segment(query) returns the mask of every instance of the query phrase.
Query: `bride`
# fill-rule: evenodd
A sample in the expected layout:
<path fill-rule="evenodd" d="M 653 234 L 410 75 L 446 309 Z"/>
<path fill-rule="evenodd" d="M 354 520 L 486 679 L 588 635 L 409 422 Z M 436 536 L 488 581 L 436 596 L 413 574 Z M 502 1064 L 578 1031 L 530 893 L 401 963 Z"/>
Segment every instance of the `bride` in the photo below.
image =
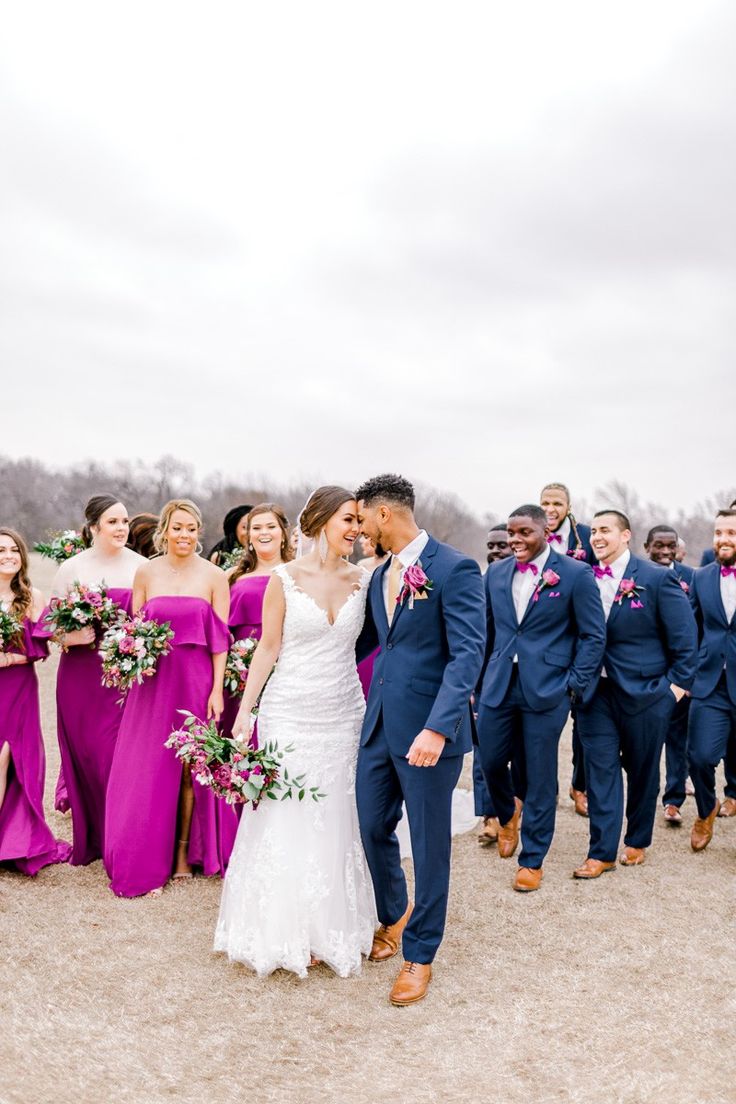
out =
<path fill-rule="evenodd" d="M 246 740 L 252 727 L 252 712 L 267 680 L 258 715 L 259 742 L 276 741 L 281 749 L 291 748 L 282 761 L 291 776 L 304 773 L 306 787 L 318 786 L 325 798 L 262 802 L 257 810 L 245 805 L 223 890 L 213 948 L 265 975 L 281 967 L 305 978 L 308 967 L 322 961 L 342 978 L 360 972 L 363 955 L 369 954 L 377 921 L 372 887 L 360 839 L 354 785 L 359 739 L 365 704 L 355 662 L 355 644 L 364 620 L 369 573 L 346 562 L 359 531 L 356 502 L 351 491 L 327 485 L 313 492 L 299 518 L 301 533 L 315 542 L 311 553 L 275 568 L 264 595 L 262 638 L 254 655 L 233 735 Z"/>

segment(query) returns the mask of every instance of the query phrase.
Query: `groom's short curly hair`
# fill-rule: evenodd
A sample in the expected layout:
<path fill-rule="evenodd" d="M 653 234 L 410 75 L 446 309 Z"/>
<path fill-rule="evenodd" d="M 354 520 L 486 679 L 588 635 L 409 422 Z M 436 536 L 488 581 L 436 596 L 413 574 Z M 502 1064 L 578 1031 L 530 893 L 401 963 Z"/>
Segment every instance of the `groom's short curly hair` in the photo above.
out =
<path fill-rule="evenodd" d="M 415 495 L 413 486 L 409 481 L 400 475 L 387 473 L 372 478 L 363 483 L 355 492 L 355 496 L 358 501 L 363 501 L 366 506 L 370 506 L 380 502 L 385 502 L 391 505 L 403 507 L 413 511 L 415 503 Z"/>

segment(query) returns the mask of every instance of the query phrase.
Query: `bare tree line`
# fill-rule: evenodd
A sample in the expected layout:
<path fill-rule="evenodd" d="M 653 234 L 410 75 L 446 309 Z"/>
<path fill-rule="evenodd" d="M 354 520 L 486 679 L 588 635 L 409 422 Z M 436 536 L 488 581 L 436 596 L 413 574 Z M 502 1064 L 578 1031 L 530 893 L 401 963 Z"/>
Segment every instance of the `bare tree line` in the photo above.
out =
<path fill-rule="evenodd" d="M 205 545 L 211 545 L 221 536 L 222 518 L 230 508 L 241 503 L 278 502 L 294 522 L 313 487 L 304 483 L 279 484 L 249 475 L 238 481 L 217 471 L 197 480 L 193 466 L 170 455 L 151 464 L 138 460 L 121 460 L 106 464 L 90 462 L 56 470 L 37 460 L 0 458 L 0 524 L 15 527 L 31 542 L 43 540 L 49 532 L 65 528 L 82 528 L 84 504 L 92 494 L 107 491 L 119 495 L 131 514 L 146 511 L 157 513 L 165 501 L 173 497 L 192 497 L 201 507 L 205 521 Z M 689 513 L 681 509 L 675 514 L 659 504 L 643 500 L 638 490 L 614 479 L 596 490 L 593 502 L 577 499 L 574 504 L 578 520 L 589 521 L 594 510 L 607 506 L 621 509 L 630 517 L 634 534 L 632 546 L 638 552 L 650 526 L 662 523 L 672 524 L 688 545 L 688 562 L 698 564 L 702 549 L 711 545 L 714 514 L 736 497 L 736 487 L 727 488 L 703 500 Z M 419 484 L 417 488 L 417 516 L 419 523 L 436 536 L 484 562 L 487 529 L 501 517 L 490 502 L 487 514 L 479 517 L 455 494 Z M 519 500 L 536 501 L 536 495 L 520 494 Z"/>

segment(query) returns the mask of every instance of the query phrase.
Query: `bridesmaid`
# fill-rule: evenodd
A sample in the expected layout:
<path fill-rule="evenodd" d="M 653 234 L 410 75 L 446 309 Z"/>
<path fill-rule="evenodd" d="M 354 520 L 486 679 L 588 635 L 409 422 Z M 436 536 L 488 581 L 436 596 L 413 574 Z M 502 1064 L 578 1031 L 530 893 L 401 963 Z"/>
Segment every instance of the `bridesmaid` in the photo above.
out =
<path fill-rule="evenodd" d="M 247 529 L 247 518 L 252 508 L 249 504 L 243 504 L 230 509 L 223 520 L 223 536 L 210 550 L 207 557 L 211 562 L 221 567 L 226 566 L 226 558 L 232 553 L 246 547 L 247 541 L 246 533 Z"/>
<path fill-rule="evenodd" d="M 38 684 L 34 664 L 47 656 L 46 642 L 33 639 L 32 628 L 44 608 L 40 592 L 31 586 L 28 574 L 28 553 L 24 540 L 12 530 L 3 527 L 0 531 L 0 609 L 14 617 L 21 627 L 19 635 L 0 651 L 0 715 L 2 722 L 0 733 L 0 861 L 31 877 L 48 864 L 68 861 L 72 850 L 69 845 L 54 838 L 45 820 L 43 806 L 45 771 L 45 756 L 40 719 Z"/>
<path fill-rule="evenodd" d="M 280 507 L 272 503 L 260 503 L 249 512 L 243 537 L 245 552 L 239 563 L 227 573 L 230 586 L 230 603 L 229 626 L 234 639 L 241 640 L 249 636 L 261 639 L 263 597 L 272 571 L 277 566 L 293 559 L 288 520 Z M 226 691 L 222 725 L 223 734 L 230 736 L 241 699 Z"/>
<path fill-rule="evenodd" d="M 169 622 L 174 634 L 170 652 L 159 659 L 155 676 L 129 690 L 114 755 L 107 796 L 105 863 L 113 892 L 121 896 L 159 895 L 168 879 L 192 878 L 192 866 L 199 866 L 205 875 L 224 874 L 237 830 L 235 810 L 202 786 L 193 787 L 191 773 L 163 743 L 182 722 L 179 710 L 188 710 L 200 718 L 219 720 L 223 710 L 223 678 L 230 636 L 226 623 L 229 609 L 229 590 L 225 573 L 200 556 L 201 513 L 190 500 L 171 500 L 162 510 L 154 541 L 162 555 L 143 565 L 135 575 L 133 611 L 160 622 Z"/>
<path fill-rule="evenodd" d="M 95 630 L 88 626 L 56 638 L 63 648 L 57 676 L 57 727 L 62 769 L 72 814 L 73 836 L 72 865 L 86 865 L 103 856 L 104 848 L 105 797 L 115 742 L 122 715 L 117 690 L 103 687 Z M 87 585 L 105 583 L 108 594 L 126 613 L 130 613 L 133 581 L 137 568 L 146 561 L 126 546 L 129 528 L 126 507 L 112 493 L 92 496 L 86 506 L 83 536 L 89 547 L 60 566 L 52 584 L 52 595 L 62 597 L 76 581 Z M 40 626 L 37 634 L 45 633 Z"/>

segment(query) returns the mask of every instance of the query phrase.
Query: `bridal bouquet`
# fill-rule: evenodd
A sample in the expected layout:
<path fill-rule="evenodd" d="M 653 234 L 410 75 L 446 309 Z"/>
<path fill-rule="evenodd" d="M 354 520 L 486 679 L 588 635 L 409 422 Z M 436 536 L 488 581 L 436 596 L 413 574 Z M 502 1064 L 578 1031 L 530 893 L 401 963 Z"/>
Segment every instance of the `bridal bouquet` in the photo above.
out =
<path fill-rule="evenodd" d="M 153 619 L 146 619 L 140 616 L 135 616 L 109 628 L 102 640 L 99 654 L 102 660 L 102 682 L 104 686 L 120 689 L 125 693 L 133 683 L 142 684 L 143 680 L 154 675 L 159 658 L 169 653 L 174 633 L 168 621 L 160 623 Z"/>
<path fill-rule="evenodd" d="M 43 623 L 57 639 L 63 635 L 88 626 L 93 628 L 97 631 L 109 626 L 120 619 L 122 615 L 119 605 L 108 597 L 105 586 L 101 584 L 85 585 L 75 581 L 65 596 L 52 598 Z"/>
<path fill-rule="evenodd" d="M 224 688 L 236 696 L 241 696 L 244 691 L 248 675 L 248 671 L 258 642 L 256 638 L 250 636 L 234 642 L 229 651 L 226 664 L 224 679 Z"/>
<path fill-rule="evenodd" d="M 9 644 L 18 643 L 21 638 L 22 626 L 10 613 L 0 608 L 0 652 L 4 651 Z"/>
<path fill-rule="evenodd" d="M 172 732 L 165 743 L 166 747 L 175 749 L 176 757 L 190 766 L 194 780 L 212 791 L 229 805 L 251 803 L 255 810 L 263 799 L 282 800 L 297 798 L 301 802 L 308 796 L 317 802 L 326 796 L 317 787 L 307 787 L 304 775 L 290 777 L 287 769 L 281 765 L 284 754 L 293 750 L 292 745 L 281 751 L 276 743 L 270 742 L 256 749 L 245 746 L 236 740 L 223 736 L 218 732 L 214 720 L 206 724 L 187 711 L 179 710 L 185 719 L 181 728 Z"/>
<path fill-rule="evenodd" d="M 41 542 L 34 544 L 34 550 L 44 556 L 51 559 L 58 564 L 62 563 L 85 549 L 85 545 L 80 534 L 74 529 L 50 534 L 49 542 Z"/>

